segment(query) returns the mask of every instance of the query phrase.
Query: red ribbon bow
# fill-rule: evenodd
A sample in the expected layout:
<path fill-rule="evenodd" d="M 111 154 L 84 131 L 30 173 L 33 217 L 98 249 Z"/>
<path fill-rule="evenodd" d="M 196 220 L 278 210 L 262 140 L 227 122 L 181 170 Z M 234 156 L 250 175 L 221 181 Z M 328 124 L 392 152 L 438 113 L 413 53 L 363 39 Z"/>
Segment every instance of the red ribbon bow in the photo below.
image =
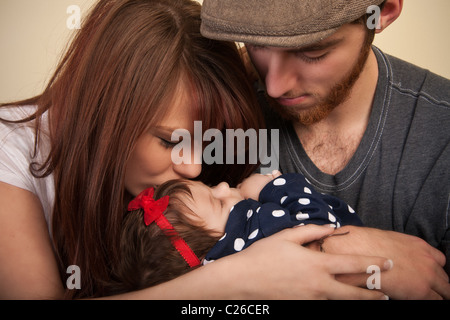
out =
<path fill-rule="evenodd" d="M 193 251 L 183 239 L 179 237 L 171 224 L 164 215 L 164 211 L 167 209 L 169 202 L 169 196 L 165 196 L 157 200 L 153 199 L 154 192 L 154 188 L 148 188 L 142 192 L 133 200 L 128 204 L 128 211 L 134 211 L 142 208 L 144 211 L 144 221 L 147 226 L 154 222 L 158 225 L 158 226 L 166 235 L 170 237 L 172 243 L 191 268 L 200 265 L 200 261 Z"/>
<path fill-rule="evenodd" d="M 141 193 L 133 200 L 129 203 L 128 207 L 128 211 L 132 211 L 137 210 L 141 208 L 144 209 L 144 221 L 147 226 L 154 222 L 156 222 L 159 226 L 158 221 L 159 219 L 167 208 L 169 203 L 169 196 L 165 196 L 157 200 L 153 199 L 154 191 L 153 187 L 145 190 Z"/>

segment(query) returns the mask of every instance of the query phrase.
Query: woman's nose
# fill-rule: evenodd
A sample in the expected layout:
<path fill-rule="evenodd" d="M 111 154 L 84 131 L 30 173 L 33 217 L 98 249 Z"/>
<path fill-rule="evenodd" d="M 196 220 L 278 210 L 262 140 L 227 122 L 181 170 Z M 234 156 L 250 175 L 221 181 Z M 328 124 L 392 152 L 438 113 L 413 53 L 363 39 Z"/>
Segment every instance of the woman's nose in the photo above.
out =
<path fill-rule="evenodd" d="M 182 176 L 183 178 L 192 179 L 197 177 L 200 175 L 202 168 L 202 154 L 198 150 L 202 148 L 197 148 L 193 145 L 198 141 L 194 141 L 192 145 L 190 155 L 190 159 L 186 163 L 182 162 L 179 164 L 174 164 L 174 170 L 177 174 Z"/>
<path fill-rule="evenodd" d="M 202 165 L 200 164 L 190 163 L 192 164 L 188 164 L 180 163 L 182 164 L 174 165 L 174 172 L 184 178 L 191 179 L 198 177 L 200 174 L 202 169 Z"/>

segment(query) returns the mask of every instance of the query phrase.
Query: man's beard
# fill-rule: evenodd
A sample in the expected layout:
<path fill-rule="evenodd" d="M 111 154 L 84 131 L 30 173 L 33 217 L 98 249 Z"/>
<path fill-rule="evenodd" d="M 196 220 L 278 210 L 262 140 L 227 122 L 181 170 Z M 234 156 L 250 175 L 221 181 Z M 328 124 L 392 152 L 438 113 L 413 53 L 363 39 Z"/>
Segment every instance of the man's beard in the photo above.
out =
<path fill-rule="evenodd" d="M 367 61 L 371 48 L 372 41 L 368 40 L 369 35 L 366 35 L 366 39 L 358 59 L 352 70 L 344 77 L 342 81 L 333 87 L 329 95 L 314 106 L 306 110 L 300 110 L 295 106 L 292 107 L 288 106 L 280 105 L 274 98 L 268 97 L 271 107 L 286 120 L 299 123 L 307 126 L 319 122 L 324 119 L 338 106 L 348 99 L 352 89 L 362 72 Z"/>

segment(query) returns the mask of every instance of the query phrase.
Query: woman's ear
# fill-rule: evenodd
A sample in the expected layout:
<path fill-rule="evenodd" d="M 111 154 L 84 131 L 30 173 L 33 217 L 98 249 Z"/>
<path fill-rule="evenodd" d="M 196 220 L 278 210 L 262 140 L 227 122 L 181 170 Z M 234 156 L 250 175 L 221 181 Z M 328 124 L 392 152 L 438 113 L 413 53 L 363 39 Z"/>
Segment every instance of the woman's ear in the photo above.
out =
<path fill-rule="evenodd" d="M 376 33 L 380 33 L 392 23 L 399 17 L 402 11 L 403 7 L 403 0 L 387 0 L 380 14 L 380 24 L 381 28 L 377 29 L 376 28 Z"/>

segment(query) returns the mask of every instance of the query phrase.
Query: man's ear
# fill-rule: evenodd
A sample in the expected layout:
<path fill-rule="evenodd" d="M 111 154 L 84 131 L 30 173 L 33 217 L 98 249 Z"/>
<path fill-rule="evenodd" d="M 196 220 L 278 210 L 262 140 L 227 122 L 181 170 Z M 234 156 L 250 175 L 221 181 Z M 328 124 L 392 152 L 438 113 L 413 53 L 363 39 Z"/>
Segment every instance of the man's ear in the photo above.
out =
<path fill-rule="evenodd" d="M 402 11 L 403 7 L 403 0 L 387 0 L 380 14 L 380 23 L 381 27 L 380 29 L 376 29 L 376 33 L 380 33 L 392 23 L 399 17 Z"/>

